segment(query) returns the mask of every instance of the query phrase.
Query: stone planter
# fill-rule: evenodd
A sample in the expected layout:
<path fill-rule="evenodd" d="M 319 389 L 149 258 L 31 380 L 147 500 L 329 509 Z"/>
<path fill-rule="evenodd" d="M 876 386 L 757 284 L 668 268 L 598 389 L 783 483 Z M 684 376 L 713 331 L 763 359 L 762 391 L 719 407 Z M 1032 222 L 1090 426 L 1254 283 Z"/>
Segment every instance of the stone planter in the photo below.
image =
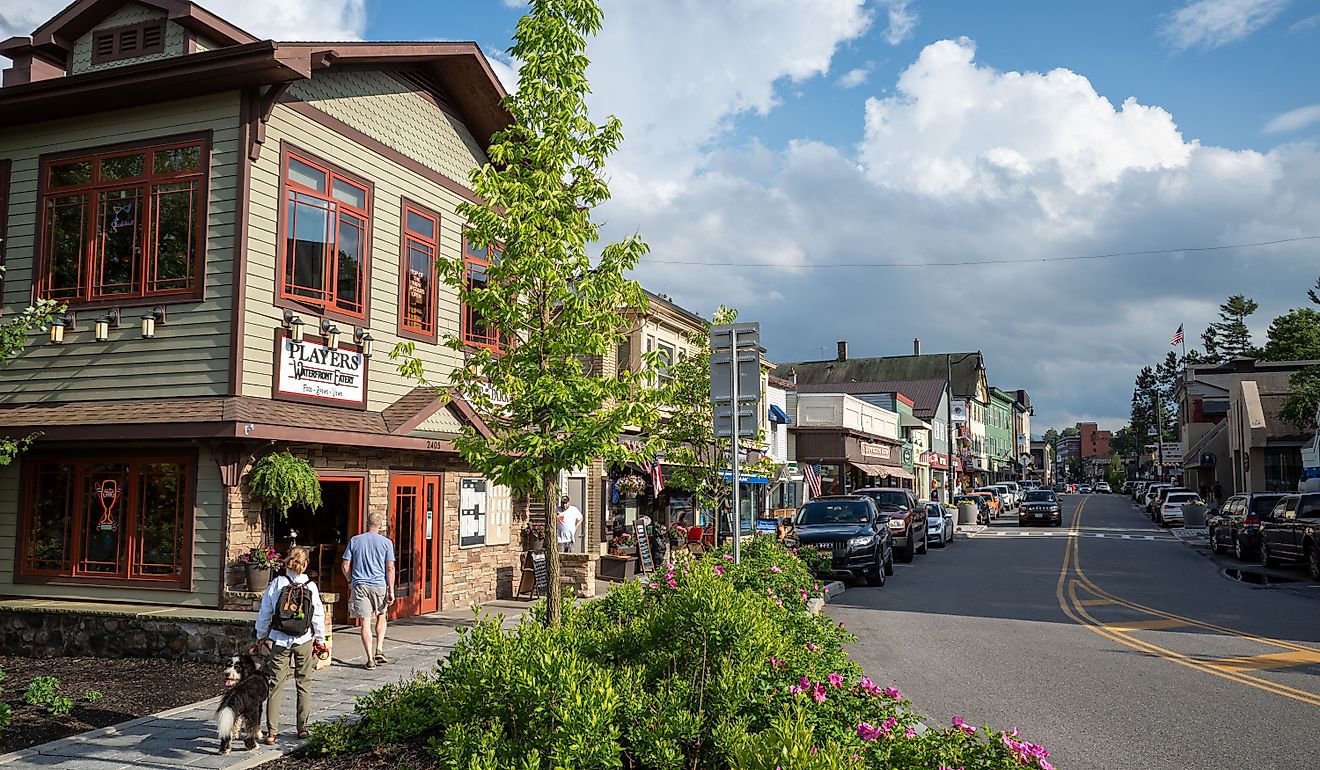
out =
<path fill-rule="evenodd" d="M 598 574 L 599 579 L 619 582 L 631 579 L 636 573 L 637 560 L 631 556 L 611 555 L 600 556 Z"/>
<path fill-rule="evenodd" d="M 245 573 L 247 589 L 249 591 L 259 593 L 264 592 L 269 585 L 272 578 L 272 571 L 269 567 L 265 567 L 253 565 L 245 565 Z"/>

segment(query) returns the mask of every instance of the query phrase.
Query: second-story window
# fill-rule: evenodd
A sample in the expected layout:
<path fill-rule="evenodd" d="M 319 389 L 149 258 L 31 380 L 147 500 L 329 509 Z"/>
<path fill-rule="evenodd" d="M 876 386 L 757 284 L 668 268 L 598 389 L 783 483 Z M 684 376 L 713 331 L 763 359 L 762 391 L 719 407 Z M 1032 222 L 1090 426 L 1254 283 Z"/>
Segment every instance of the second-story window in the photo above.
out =
<path fill-rule="evenodd" d="M 479 311 L 467 303 L 463 303 L 461 336 L 465 344 L 494 349 L 501 349 L 506 341 L 496 328 L 485 320 Z M 494 247 L 486 248 L 475 248 L 463 237 L 463 256 L 468 290 L 483 290 L 489 286 L 488 270 L 500 257 L 500 250 Z"/>
<path fill-rule="evenodd" d="M 208 148 L 202 139 L 46 160 L 41 165 L 43 187 L 40 256 L 39 296 L 67 302 L 79 302 L 173 295 L 194 295 L 200 291 L 205 175 Z"/>
<path fill-rule="evenodd" d="M 302 154 L 291 152 L 286 155 L 284 174 L 285 201 L 281 288 L 281 296 L 329 312 L 360 318 L 365 317 L 366 268 L 370 214 L 370 188 L 368 184 Z"/>
<path fill-rule="evenodd" d="M 672 367 L 675 362 L 675 352 L 673 346 L 662 341 L 658 343 L 658 348 L 661 360 L 657 364 L 657 377 L 660 384 L 665 385 L 671 382 L 673 378 Z"/>
<path fill-rule="evenodd" d="M 402 256 L 402 282 L 400 302 L 400 325 L 403 332 L 434 339 L 436 328 L 436 260 L 438 252 L 439 218 L 437 214 L 414 204 L 405 203 L 403 207 Z"/>

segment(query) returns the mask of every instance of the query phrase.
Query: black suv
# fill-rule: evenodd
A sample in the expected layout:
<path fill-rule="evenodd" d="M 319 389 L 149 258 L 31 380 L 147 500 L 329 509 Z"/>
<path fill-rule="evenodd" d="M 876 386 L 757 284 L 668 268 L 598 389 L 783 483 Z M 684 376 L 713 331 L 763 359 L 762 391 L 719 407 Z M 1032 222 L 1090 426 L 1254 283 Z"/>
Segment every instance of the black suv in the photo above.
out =
<path fill-rule="evenodd" d="M 1320 493 L 1285 494 L 1267 516 L 1261 516 L 1259 555 L 1261 564 L 1266 567 L 1274 567 L 1280 560 L 1304 562 L 1313 580 L 1320 580 Z"/>
<path fill-rule="evenodd" d="M 816 498 L 804 504 L 794 517 L 792 530 L 786 538 L 786 544 L 803 549 L 814 549 L 824 558 L 828 559 L 831 571 L 849 571 L 865 579 L 869 585 L 884 586 L 887 576 L 893 574 L 893 540 L 887 525 L 888 517 L 881 515 L 871 498 L 860 495 L 841 495 Z"/>
<path fill-rule="evenodd" d="M 1027 493 L 1019 508 L 1018 516 L 1019 520 L 1019 525 L 1024 527 L 1033 523 L 1050 524 L 1054 526 L 1061 526 L 1062 522 L 1060 504 L 1054 492 L 1046 490 L 1032 490 Z"/>
<path fill-rule="evenodd" d="M 1232 549 L 1239 560 L 1246 560 L 1257 553 L 1260 540 L 1260 520 L 1269 514 L 1285 493 L 1249 493 L 1231 496 L 1216 513 L 1210 516 L 1207 523 L 1212 550 L 1217 554 L 1226 549 Z"/>

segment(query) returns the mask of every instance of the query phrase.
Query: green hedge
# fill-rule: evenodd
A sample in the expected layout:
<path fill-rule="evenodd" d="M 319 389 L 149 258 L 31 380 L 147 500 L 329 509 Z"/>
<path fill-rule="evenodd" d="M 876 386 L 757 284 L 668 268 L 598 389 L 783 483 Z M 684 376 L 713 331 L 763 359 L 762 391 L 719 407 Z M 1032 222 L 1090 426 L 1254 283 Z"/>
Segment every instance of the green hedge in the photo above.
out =
<path fill-rule="evenodd" d="M 785 770 L 889 768 L 1051 768 L 1046 751 L 1011 734 L 956 723 L 945 729 L 925 729 L 897 690 L 873 684 L 843 649 L 854 638 L 827 616 L 806 612 L 806 603 L 822 590 L 807 565 L 772 539 L 761 537 L 744 549 L 741 565 L 720 551 L 674 565 L 651 581 L 619 584 L 598 601 L 564 604 L 561 629 L 544 628 L 540 604 L 512 631 L 486 620 L 471 628 L 433 673 L 371 693 L 356 704 L 360 721 L 316 726 L 309 749 L 316 754 L 343 754 L 423 737 L 440 767 L 467 770 L 574 768 Z"/>

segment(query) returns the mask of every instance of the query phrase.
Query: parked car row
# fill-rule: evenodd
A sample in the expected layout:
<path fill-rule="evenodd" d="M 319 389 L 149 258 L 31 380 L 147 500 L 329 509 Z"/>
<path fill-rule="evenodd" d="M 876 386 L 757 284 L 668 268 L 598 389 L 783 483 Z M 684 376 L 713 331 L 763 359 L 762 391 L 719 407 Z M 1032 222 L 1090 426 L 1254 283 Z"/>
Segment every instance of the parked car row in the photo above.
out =
<path fill-rule="evenodd" d="M 894 571 L 894 561 L 912 562 L 917 554 L 926 554 L 930 546 L 943 547 L 954 542 L 955 519 L 953 510 L 939 502 L 917 501 L 910 490 L 899 488 L 864 488 L 850 494 L 819 497 L 804 504 L 797 512 L 785 541 L 796 548 L 815 548 L 820 556 L 829 560 L 830 571 L 849 572 L 873 586 L 883 586 Z"/>
<path fill-rule="evenodd" d="M 1255 560 L 1265 567 L 1274 567 L 1284 562 L 1304 565 L 1313 580 L 1320 580 L 1320 493 L 1244 493 L 1230 496 L 1217 510 L 1211 509 L 1206 521 L 1212 551 L 1219 554 L 1229 550 L 1241 561 Z M 1185 520 L 1184 505 L 1204 504 L 1194 491 L 1169 483 L 1135 482 L 1129 493 L 1158 522 L 1167 525 Z"/>

